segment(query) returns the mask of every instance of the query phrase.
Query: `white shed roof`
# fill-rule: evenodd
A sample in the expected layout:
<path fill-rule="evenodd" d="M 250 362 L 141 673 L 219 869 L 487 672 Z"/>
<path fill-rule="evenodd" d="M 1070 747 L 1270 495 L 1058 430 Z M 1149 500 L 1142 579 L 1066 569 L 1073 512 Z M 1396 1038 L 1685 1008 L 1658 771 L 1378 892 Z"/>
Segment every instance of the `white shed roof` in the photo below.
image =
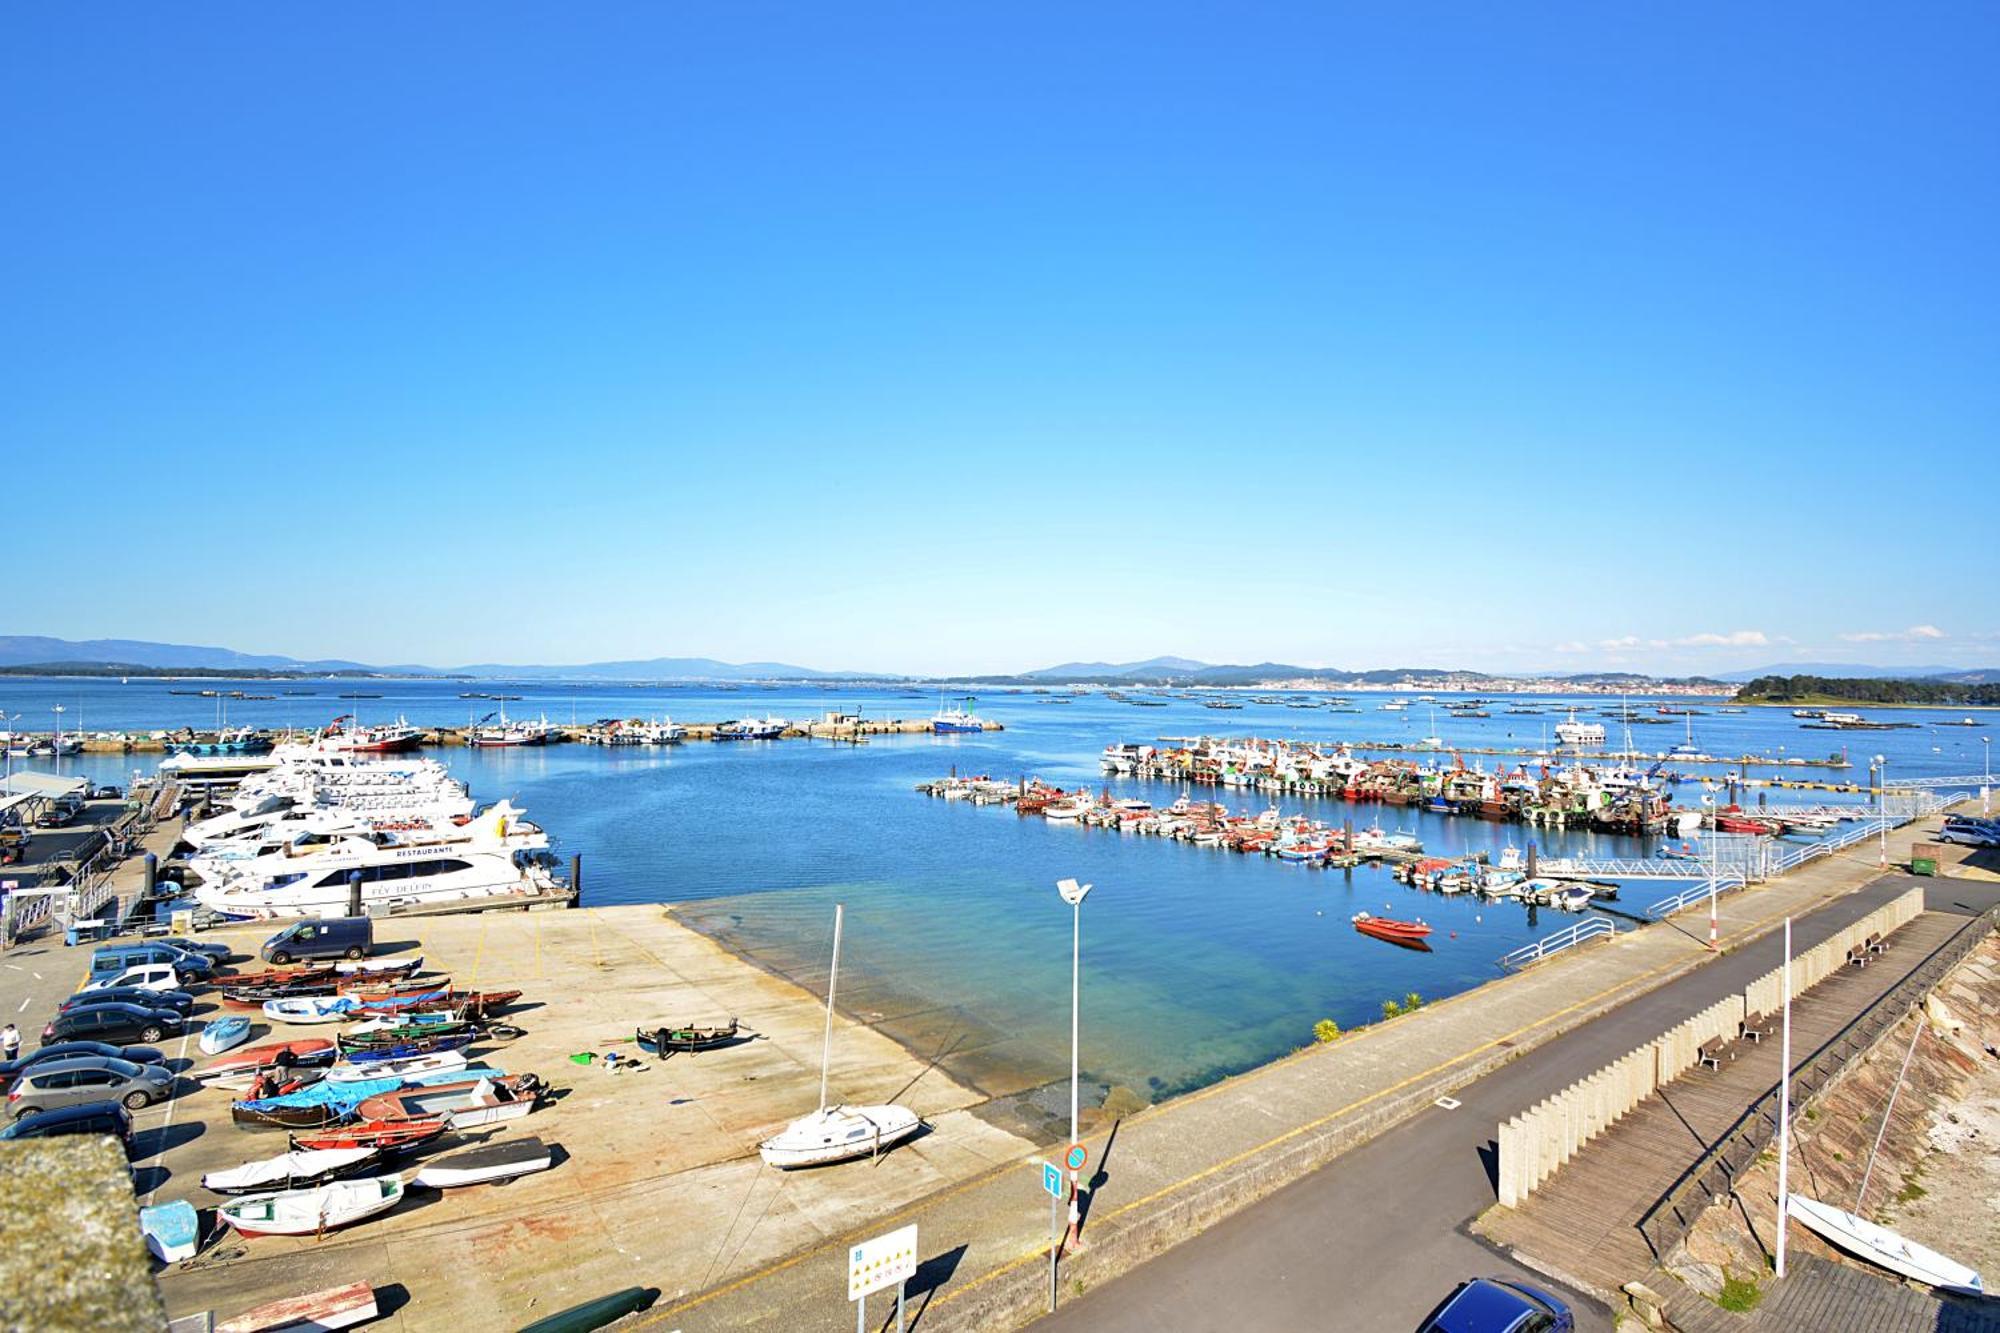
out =
<path fill-rule="evenodd" d="M 0 792 L 13 795 L 52 798 L 85 792 L 89 785 L 86 779 L 17 769 L 0 781 Z"/>

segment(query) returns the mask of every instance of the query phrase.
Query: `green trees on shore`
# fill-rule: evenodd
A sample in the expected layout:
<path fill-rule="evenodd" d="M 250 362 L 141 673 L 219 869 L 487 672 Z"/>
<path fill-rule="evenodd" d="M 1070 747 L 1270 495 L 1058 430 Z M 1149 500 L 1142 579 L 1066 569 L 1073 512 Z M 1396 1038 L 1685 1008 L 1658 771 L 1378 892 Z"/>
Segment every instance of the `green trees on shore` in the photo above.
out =
<path fill-rule="evenodd" d="M 1808 675 L 1759 677 L 1745 684 L 1737 698 L 1746 702 L 1832 701 L 1858 703 L 1964 706 L 2000 706 L 2000 684 L 1965 684 L 1939 680 L 1828 678 Z"/>

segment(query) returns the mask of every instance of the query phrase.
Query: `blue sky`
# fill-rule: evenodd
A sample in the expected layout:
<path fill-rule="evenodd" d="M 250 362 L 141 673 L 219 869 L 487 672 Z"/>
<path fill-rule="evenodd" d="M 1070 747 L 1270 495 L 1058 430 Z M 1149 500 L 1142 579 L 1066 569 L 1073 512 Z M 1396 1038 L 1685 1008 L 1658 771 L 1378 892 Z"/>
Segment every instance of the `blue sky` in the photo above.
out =
<path fill-rule="evenodd" d="M 698 655 L 876 669 L 992 670 L 1157 654 L 1334 664 L 1726 670 L 1787 658 L 2000 664 L 2000 598 L 1992 573 L 2000 314 L 1992 229 L 2000 199 L 2000 11 L 1988 6 L 1615 6 L 755 5 L 440 5 L 359 11 L 240 5 L 14 10 L 0 52 L 8 205 L 0 213 L 0 413 L 14 570 L 0 632 L 214 641 L 245 650 L 440 663 Z"/>

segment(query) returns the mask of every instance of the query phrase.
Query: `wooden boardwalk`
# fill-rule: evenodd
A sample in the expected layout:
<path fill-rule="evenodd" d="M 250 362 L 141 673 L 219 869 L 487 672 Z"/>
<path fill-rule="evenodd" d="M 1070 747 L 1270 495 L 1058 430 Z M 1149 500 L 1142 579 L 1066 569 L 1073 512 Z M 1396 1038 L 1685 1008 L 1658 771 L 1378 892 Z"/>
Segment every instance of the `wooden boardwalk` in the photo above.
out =
<path fill-rule="evenodd" d="M 1690 1290 L 1676 1286 L 1668 1311 L 1675 1327 L 1685 1333 L 1861 1333 L 2000 1333 L 2000 1313 L 1987 1308 L 1985 1303 L 1962 1299 L 1943 1299 L 1884 1278 L 1811 1255 L 1801 1255 L 1783 1281 L 1773 1281 L 1757 1310 L 1743 1316 L 1727 1312 Z"/>
<path fill-rule="evenodd" d="M 1756 1100 L 1777 1085 L 1781 1046 L 1775 1032 L 1767 1041 L 1738 1041 L 1723 1050 L 1719 1070 L 1701 1066 L 1666 1085 L 1587 1146 L 1516 1209 L 1496 1207 L 1481 1218 L 1476 1228 L 1491 1239 L 1602 1294 L 1615 1293 L 1627 1281 L 1644 1279 L 1657 1261 L 1637 1223 L 1699 1156 L 1726 1133 Z M 1943 942 L 1967 924 L 1962 916 L 1927 911 L 1887 938 L 1884 951 L 1864 968 L 1842 968 L 1793 1004 L 1793 1058 L 1795 1067 L 1910 973 Z"/>

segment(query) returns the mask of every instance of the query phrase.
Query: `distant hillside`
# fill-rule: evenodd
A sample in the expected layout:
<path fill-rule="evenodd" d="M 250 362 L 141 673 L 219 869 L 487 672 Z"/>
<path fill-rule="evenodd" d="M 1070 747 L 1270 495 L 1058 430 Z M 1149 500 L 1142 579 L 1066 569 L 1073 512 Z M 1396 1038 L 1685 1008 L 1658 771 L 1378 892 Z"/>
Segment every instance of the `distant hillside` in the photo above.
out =
<path fill-rule="evenodd" d="M 1819 663 L 1805 662 L 1775 664 L 1754 669 L 1723 674 L 1718 678 L 1728 682 L 1746 682 L 1761 678 L 1807 676 L 1842 679 L 1867 679 L 1878 678 L 1923 679 L 1950 676 L 1965 672 L 1965 668 L 1930 666 L 1887 667 L 1849 663 Z"/>
<path fill-rule="evenodd" d="M 1274 662 L 1217 665 L 1179 657 L 1161 657 L 1133 663 L 1071 662 L 1020 674 L 971 677 L 975 683 L 1002 685 L 1097 684 L 1206 686 L 1210 687 L 1251 686 L 1281 681 L 1306 681 L 1377 686 L 1419 685 L 1435 688 L 1496 689 L 1506 681 L 1570 681 L 1580 686 L 1629 685 L 1635 689 L 1663 683 L 1704 685 L 1720 683 L 1701 677 L 1667 679 L 1622 672 L 1604 672 L 1564 675 L 1542 672 L 1499 673 L 1442 668 L 1383 668 L 1361 671 L 1339 668 L 1315 668 Z"/>
<path fill-rule="evenodd" d="M 13 674 L 126 675 L 193 674 L 255 676 L 271 674 L 296 675 L 474 676 L 514 679 L 723 680 L 893 679 L 868 673 L 825 671 L 772 662 L 733 664 L 705 658 L 661 658 L 568 665 L 480 664 L 449 668 L 407 664 L 380 666 L 345 660 L 304 660 L 278 655 L 246 654 L 223 648 L 114 639 L 71 641 L 41 636 L 0 636 L 0 670 Z"/>
<path fill-rule="evenodd" d="M 1887 678 L 1843 678 L 1812 675 L 1764 676 L 1746 683 L 1737 697 L 1740 701 L 1779 703 L 1842 703 L 1857 704 L 1959 706 L 2000 706 L 2000 683 L 1961 684 L 1949 681 Z"/>

